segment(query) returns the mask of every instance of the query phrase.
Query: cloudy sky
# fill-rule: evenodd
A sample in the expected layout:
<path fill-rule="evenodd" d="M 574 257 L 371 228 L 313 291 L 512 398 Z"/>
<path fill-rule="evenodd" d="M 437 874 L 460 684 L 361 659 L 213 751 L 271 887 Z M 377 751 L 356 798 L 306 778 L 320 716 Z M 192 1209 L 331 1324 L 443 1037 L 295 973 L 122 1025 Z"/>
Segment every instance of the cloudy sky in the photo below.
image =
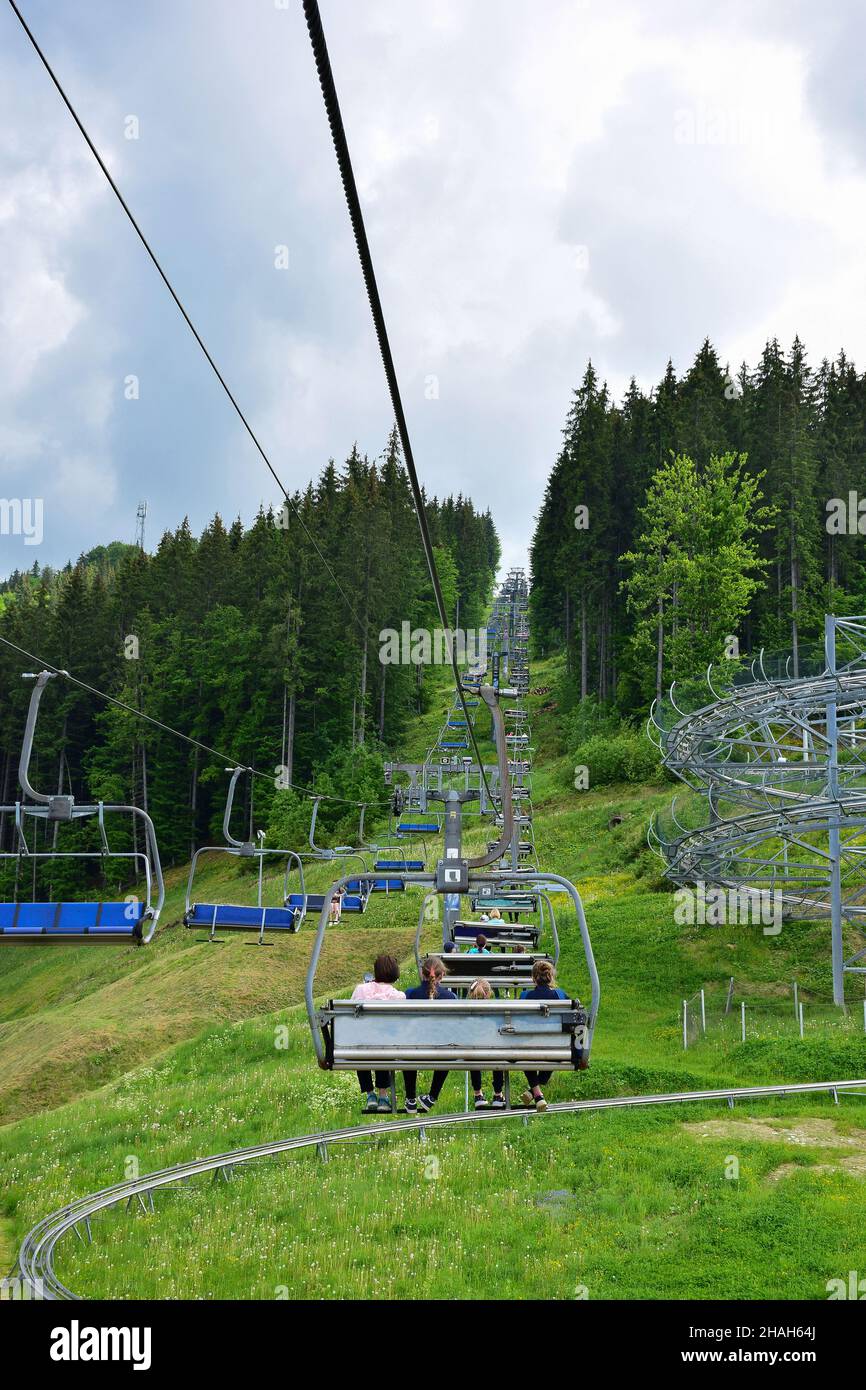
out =
<path fill-rule="evenodd" d="M 766 337 L 804 337 L 813 363 L 844 348 L 865 367 L 866 92 L 861 74 L 866 8 L 841 0 L 823 8 L 796 0 L 640 0 L 321 0 L 323 16 L 419 469 L 429 492 L 465 491 L 494 513 L 508 563 L 522 563 L 572 390 L 590 356 L 618 396 L 632 375 L 649 388 L 671 358 L 684 371 L 706 334 L 730 363 L 754 362 Z M 331 457 L 342 461 L 355 441 L 372 458 L 380 453 L 392 420 L 299 0 L 22 0 L 18 2 L 287 486 L 302 486 Z M 0 534 L 0 575 L 34 562 L 57 564 L 111 538 L 134 539 L 136 503 L 148 501 L 147 545 L 187 514 L 197 530 L 215 513 L 248 520 L 275 489 L 5 1 L 0 3 L 0 497 L 45 499 L 43 543 Z"/>

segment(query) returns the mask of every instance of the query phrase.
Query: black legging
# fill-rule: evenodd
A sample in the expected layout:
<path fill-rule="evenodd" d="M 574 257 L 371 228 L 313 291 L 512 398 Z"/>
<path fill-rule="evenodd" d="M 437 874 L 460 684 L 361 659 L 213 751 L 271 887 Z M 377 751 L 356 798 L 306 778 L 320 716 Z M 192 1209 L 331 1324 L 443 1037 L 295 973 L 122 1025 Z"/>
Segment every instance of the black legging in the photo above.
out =
<path fill-rule="evenodd" d="M 502 1094 L 504 1086 L 504 1073 L 501 1071 L 492 1071 L 492 1077 L 493 1089 L 495 1094 Z M 482 1074 L 480 1071 L 470 1070 L 470 1079 L 472 1087 L 476 1092 L 480 1092 L 482 1088 Z"/>
<path fill-rule="evenodd" d="M 360 1070 L 357 1074 L 362 1093 L 367 1094 L 373 1092 L 373 1073 L 369 1070 Z M 375 1075 L 375 1084 L 378 1089 L 383 1090 L 391 1089 L 391 1072 L 376 1070 Z"/>
<path fill-rule="evenodd" d="M 417 1071 L 404 1071 L 403 1076 L 406 1100 L 411 1102 L 417 1099 Z M 448 1070 L 433 1071 L 429 1094 L 434 1101 L 438 1098 L 448 1074 Z"/>
<path fill-rule="evenodd" d="M 528 1071 L 524 1074 L 531 1090 L 536 1086 L 542 1086 L 547 1084 L 550 1080 L 552 1075 L 551 1071 Z"/>

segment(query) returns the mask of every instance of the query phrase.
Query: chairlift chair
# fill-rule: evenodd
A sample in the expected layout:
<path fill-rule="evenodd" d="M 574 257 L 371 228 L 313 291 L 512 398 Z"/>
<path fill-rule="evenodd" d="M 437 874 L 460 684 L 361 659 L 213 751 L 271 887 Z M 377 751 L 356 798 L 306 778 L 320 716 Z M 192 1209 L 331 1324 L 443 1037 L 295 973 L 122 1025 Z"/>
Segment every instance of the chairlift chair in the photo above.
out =
<path fill-rule="evenodd" d="M 265 931 L 292 934 L 298 932 L 308 907 L 301 857 L 293 851 L 263 846 L 264 832 L 259 830 L 256 844 L 253 836 L 252 805 L 250 811 L 249 839 L 241 841 L 231 833 L 231 816 L 238 779 L 251 769 L 237 766 L 229 770 L 231 775 L 223 818 L 224 845 L 199 847 L 193 855 L 187 884 L 184 923 L 189 928 L 206 928 L 209 934 L 201 940 L 220 945 L 221 939 L 216 936 L 217 929 L 233 931 L 254 931 L 258 933 L 257 945 L 271 945 L 265 939 Z M 241 859 L 257 861 L 256 903 L 252 905 L 193 901 L 193 890 L 196 871 L 200 858 L 207 854 L 219 854 Z M 266 858 L 286 860 L 281 906 L 263 904 L 264 866 Z M 289 892 L 289 875 L 293 865 L 298 869 L 300 890 L 297 894 Z"/>
<path fill-rule="evenodd" d="M 387 1069 L 494 1069 L 506 1071 L 583 1069 L 588 1066 L 600 994 L 598 978 L 581 900 L 576 887 L 563 878 L 547 874 L 546 881 L 560 883 L 570 895 L 577 914 L 590 981 L 591 1001 L 587 1008 L 577 1000 L 522 1000 L 508 999 L 441 1001 L 409 1000 L 380 1001 L 332 1000 L 320 1007 L 315 1002 L 315 978 L 327 926 L 327 912 L 322 910 L 306 981 L 305 997 L 313 1044 L 320 1067 L 330 1070 Z M 472 957 L 476 978 L 499 964 L 507 971 L 506 957 Z M 434 874 L 407 876 L 408 880 L 432 890 L 435 886 Z M 489 977 L 493 987 L 510 988 L 507 973 Z M 540 875 L 527 875 L 523 880 L 529 888 Z M 446 956 L 444 962 L 448 968 L 454 958 Z"/>
<path fill-rule="evenodd" d="M 31 695 L 19 763 L 19 780 L 25 798 L 0 810 L 14 819 L 15 848 L 0 855 L 3 860 L 36 864 L 72 860 L 96 860 L 101 862 L 123 860 L 142 874 L 145 885 L 144 901 L 132 893 L 123 901 L 13 901 L 0 904 L 0 944 L 86 943 L 91 944 L 147 944 L 153 937 L 164 901 L 164 882 L 155 830 L 150 816 L 137 806 L 105 803 L 79 804 L 68 794 L 47 795 L 38 791 L 31 785 L 29 769 L 41 697 L 48 682 L 63 672 L 44 671 L 23 677 L 36 682 Z M 31 850 L 26 831 L 28 818 L 32 823 L 68 824 L 95 819 L 99 834 L 98 850 Z M 105 821 L 105 816 L 126 815 L 142 826 L 144 849 L 117 850 L 110 847 Z"/>

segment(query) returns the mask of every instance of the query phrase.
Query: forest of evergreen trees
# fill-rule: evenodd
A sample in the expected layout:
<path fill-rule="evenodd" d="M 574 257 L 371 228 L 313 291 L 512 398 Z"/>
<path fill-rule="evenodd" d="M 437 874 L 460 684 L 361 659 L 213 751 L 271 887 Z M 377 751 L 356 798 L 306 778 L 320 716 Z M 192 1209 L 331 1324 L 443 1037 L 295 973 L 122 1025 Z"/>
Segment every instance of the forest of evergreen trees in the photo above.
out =
<path fill-rule="evenodd" d="M 394 747 L 408 718 L 429 700 L 423 667 L 380 664 L 379 631 L 409 621 L 414 626 L 438 626 L 410 490 L 394 434 L 377 462 L 353 452 L 341 470 L 329 463 L 316 483 L 292 499 L 298 513 L 261 511 L 247 530 L 237 521 L 227 529 L 218 515 L 197 539 L 186 521 L 163 537 L 154 554 L 113 542 L 61 570 L 16 574 L 0 587 L 0 636 L 246 765 L 272 772 L 283 765 L 291 781 L 349 798 L 383 799 L 380 747 Z M 221 815 L 228 780 L 223 763 L 58 678 L 44 695 L 32 770 L 34 786 L 86 798 L 137 804 L 150 812 L 158 828 L 164 862 L 186 859 L 195 844 L 221 841 Z M 426 504 L 448 611 L 453 615 L 459 595 L 461 627 L 483 624 L 500 553 L 492 518 L 461 496 Z M 17 763 L 30 687 L 20 676 L 33 664 L 0 645 L 0 802 L 17 797 Z M 357 831 L 357 811 L 335 803 L 321 807 L 321 833 Z M 266 825 L 277 791 L 264 779 L 256 780 L 257 823 Z M 314 539 L 352 605 L 351 612 L 309 538 Z M 0 827 L 0 848 L 11 848 L 12 826 L 8 816 Z M 239 791 L 238 830 L 243 825 Z"/>
<path fill-rule="evenodd" d="M 723 659 L 723 634 L 735 635 L 743 653 L 761 648 L 791 650 L 794 661 L 822 635 L 824 612 L 866 612 L 866 520 L 853 493 L 863 488 L 866 450 L 866 379 L 843 354 L 813 370 L 798 339 L 786 353 L 775 340 L 767 344 L 755 369 L 728 373 L 706 340 L 686 374 L 678 379 L 670 362 L 660 385 L 646 394 L 633 382 L 618 405 L 589 364 L 566 420 L 562 447 L 549 478 L 531 546 L 533 636 L 538 651 L 567 647 L 574 698 L 591 695 L 629 715 L 645 712 L 648 701 L 673 680 L 701 674 L 709 661 Z"/>

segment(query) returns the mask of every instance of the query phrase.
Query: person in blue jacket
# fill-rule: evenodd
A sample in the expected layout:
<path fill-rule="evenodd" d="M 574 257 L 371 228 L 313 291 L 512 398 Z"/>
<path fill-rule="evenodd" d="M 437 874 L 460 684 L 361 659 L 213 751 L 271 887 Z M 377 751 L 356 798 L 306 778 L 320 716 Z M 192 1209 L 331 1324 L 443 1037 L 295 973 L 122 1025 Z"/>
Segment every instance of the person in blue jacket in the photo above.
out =
<path fill-rule="evenodd" d="M 556 986 L 556 972 L 552 961 L 541 959 L 534 962 L 532 971 L 533 987 L 522 991 L 519 998 L 531 1000 L 556 999 L 564 1000 L 570 998 L 562 989 Z M 526 1071 L 528 1088 L 523 1094 L 523 1102 L 541 1112 L 548 1108 L 541 1088 L 548 1083 L 552 1075 L 551 1071 Z"/>
<path fill-rule="evenodd" d="M 456 994 L 441 984 L 446 971 L 442 960 L 437 957 L 427 957 L 421 963 L 421 981 L 419 985 L 406 991 L 406 999 L 428 999 L 440 1001 L 457 1000 Z M 447 1070 L 437 1070 L 432 1073 L 430 1090 L 417 1097 L 417 1071 L 403 1071 L 406 1101 L 405 1106 L 407 1114 L 415 1114 L 419 1110 L 426 1112 L 432 1109 L 438 1098 L 448 1074 Z"/>

